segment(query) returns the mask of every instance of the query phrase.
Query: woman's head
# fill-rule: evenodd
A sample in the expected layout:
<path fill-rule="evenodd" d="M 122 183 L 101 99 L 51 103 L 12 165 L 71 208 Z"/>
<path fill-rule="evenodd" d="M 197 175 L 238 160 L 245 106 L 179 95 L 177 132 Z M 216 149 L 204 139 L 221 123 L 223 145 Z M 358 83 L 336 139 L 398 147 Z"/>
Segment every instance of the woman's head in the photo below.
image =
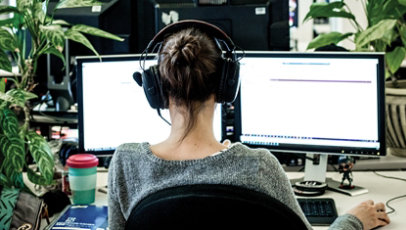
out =
<path fill-rule="evenodd" d="M 174 103 L 177 108 L 184 108 L 184 115 L 187 127 L 185 135 L 192 129 L 195 122 L 197 112 L 200 110 L 202 105 L 206 101 L 212 96 L 216 94 L 220 79 L 220 75 L 218 70 L 221 57 L 221 52 L 214 43 L 214 40 L 199 30 L 194 28 L 188 28 L 174 34 L 165 39 L 159 54 L 159 70 L 161 78 L 164 97 Z"/>
<path fill-rule="evenodd" d="M 214 43 L 214 41 L 201 31 L 193 28 L 188 28 L 172 35 L 165 40 L 159 55 L 159 69 L 163 87 L 164 95 L 171 98 L 177 105 L 187 106 L 191 102 L 204 102 L 213 94 L 215 94 L 219 84 L 220 76 L 217 72 L 218 63 L 220 59 L 221 52 Z"/>

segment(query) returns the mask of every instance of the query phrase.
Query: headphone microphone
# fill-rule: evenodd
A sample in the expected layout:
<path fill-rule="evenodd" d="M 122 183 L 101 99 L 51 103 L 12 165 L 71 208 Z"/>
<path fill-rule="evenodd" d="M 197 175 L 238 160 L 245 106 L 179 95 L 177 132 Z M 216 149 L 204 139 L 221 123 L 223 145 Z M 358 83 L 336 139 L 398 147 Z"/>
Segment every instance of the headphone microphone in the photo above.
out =
<path fill-rule="evenodd" d="M 136 71 L 133 75 L 133 78 L 141 88 L 142 84 L 142 75 L 141 73 L 137 71 L 137 73 Z"/>

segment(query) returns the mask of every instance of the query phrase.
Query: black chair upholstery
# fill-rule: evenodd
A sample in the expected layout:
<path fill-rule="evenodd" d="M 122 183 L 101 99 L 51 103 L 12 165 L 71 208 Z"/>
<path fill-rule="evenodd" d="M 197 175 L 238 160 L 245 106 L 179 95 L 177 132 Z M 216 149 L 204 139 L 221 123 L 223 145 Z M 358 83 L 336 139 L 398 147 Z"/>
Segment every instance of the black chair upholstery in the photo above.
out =
<path fill-rule="evenodd" d="M 307 229 L 300 217 L 284 204 L 277 200 L 265 194 L 241 187 L 229 185 L 207 184 L 199 184 L 195 185 L 189 185 L 167 188 L 150 195 L 143 199 L 138 204 L 132 211 L 126 223 L 125 229 L 205 229 L 292 229 L 296 230 Z"/>

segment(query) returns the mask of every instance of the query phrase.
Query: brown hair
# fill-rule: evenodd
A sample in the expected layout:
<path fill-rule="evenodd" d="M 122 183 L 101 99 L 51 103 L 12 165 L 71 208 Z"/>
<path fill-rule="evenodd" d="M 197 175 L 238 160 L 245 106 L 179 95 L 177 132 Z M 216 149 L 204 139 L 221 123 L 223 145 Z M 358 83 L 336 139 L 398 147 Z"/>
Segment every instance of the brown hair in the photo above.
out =
<path fill-rule="evenodd" d="M 197 29 L 193 28 L 189 28 L 176 33 L 170 36 L 165 40 L 159 55 L 159 68 L 163 89 L 163 93 L 167 103 L 169 96 L 177 106 L 184 106 L 187 110 L 185 116 L 188 120 L 186 131 L 182 139 L 188 134 L 195 124 L 196 115 L 200 108 L 201 104 L 217 91 L 220 79 L 217 69 L 220 58 L 221 52 L 215 45 L 213 39 Z"/>

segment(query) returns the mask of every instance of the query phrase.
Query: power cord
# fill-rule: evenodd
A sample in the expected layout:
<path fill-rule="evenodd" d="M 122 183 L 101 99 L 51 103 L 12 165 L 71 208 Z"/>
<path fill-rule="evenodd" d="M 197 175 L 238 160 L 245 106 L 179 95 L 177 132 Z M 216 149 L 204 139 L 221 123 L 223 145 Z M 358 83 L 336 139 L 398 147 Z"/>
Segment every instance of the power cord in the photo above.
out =
<path fill-rule="evenodd" d="M 388 208 L 391 209 L 391 210 L 387 212 L 387 214 L 391 214 L 395 212 L 397 210 L 388 204 L 393 201 L 401 198 L 405 198 L 406 196 L 406 194 L 403 195 L 394 197 L 390 199 L 385 203 Z M 394 179 L 404 181 L 406 182 L 406 179 L 397 177 L 388 176 L 378 173 L 375 171 L 373 171 L 373 173 L 379 176 L 390 179 Z"/>

